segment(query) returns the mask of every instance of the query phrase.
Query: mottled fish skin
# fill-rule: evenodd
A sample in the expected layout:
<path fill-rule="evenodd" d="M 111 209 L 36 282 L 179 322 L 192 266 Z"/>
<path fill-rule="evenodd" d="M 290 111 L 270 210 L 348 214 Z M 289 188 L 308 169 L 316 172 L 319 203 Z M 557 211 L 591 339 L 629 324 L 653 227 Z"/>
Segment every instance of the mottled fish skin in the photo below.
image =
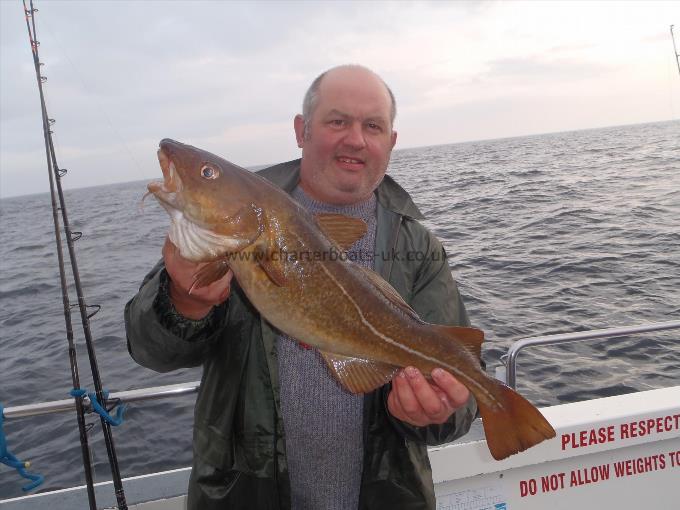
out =
<path fill-rule="evenodd" d="M 535 407 L 515 392 L 486 375 L 479 363 L 483 333 L 478 329 L 434 325 L 423 322 L 390 286 L 375 273 L 341 257 L 342 250 L 333 237 L 333 232 L 323 232 L 319 222 L 286 193 L 261 177 L 201 149 L 166 139 L 160 142 L 159 158 L 165 177 L 164 183 L 150 183 L 149 189 L 167 209 L 174 221 L 170 236 L 182 255 L 195 261 L 212 262 L 197 277 L 202 287 L 222 276 L 228 266 L 248 298 L 265 319 L 282 332 L 321 351 L 331 371 L 351 392 L 367 392 L 388 382 L 400 367 L 414 366 L 427 376 L 437 367 L 444 368 L 460 380 L 476 398 L 483 419 L 489 447 L 494 458 L 501 459 L 554 436 L 555 431 Z M 193 237 L 180 233 L 192 228 L 200 233 Z"/>

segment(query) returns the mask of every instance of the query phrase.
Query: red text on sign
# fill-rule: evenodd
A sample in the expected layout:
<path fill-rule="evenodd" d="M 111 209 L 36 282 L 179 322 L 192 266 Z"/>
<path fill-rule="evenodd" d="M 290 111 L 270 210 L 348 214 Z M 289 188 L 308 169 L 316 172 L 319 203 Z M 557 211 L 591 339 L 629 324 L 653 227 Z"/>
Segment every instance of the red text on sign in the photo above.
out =
<path fill-rule="evenodd" d="M 548 492 L 555 491 L 559 489 L 563 489 L 565 486 L 564 480 L 565 478 L 565 473 L 559 473 L 541 477 L 541 489 L 543 493 Z"/>
<path fill-rule="evenodd" d="M 673 452 L 669 452 L 669 456 L 671 460 L 671 463 L 672 467 L 680 467 L 680 450 Z"/>
<path fill-rule="evenodd" d="M 568 448 L 576 448 L 589 446 L 615 441 L 615 430 L 613 424 L 612 426 L 595 428 L 587 430 L 582 430 L 577 433 L 573 432 L 572 433 L 562 434 L 561 442 L 563 451 Z"/>
<path fill-rule="evenodd" d="M 652 418 L 629 423 L 620 424 L 620 438 L 623 439 L 642 437 L 655 433 L 669 432 L 675 430 L 680 429 L 680 414 L 675 414 L 662 417 Z"/>

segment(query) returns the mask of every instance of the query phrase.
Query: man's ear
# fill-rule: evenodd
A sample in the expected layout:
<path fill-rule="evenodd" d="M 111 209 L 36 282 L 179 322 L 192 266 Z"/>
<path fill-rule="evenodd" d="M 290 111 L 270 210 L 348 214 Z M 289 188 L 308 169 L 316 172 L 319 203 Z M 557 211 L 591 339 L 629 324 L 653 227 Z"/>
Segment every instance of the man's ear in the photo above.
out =
<path fill-rule="evenodd" d="M 393 130 L 391 134 L 391 149 L 393 149 L 396 143 L 397 139 L 397 132 Z"/>
<path fill-rule="evenodd" d="M 305 136 L 304 129 L 304 119 L 302 115 L 299 114 L 294 117 L 294 127 L 296 138 L 298 148 L 303 148 Z"/>

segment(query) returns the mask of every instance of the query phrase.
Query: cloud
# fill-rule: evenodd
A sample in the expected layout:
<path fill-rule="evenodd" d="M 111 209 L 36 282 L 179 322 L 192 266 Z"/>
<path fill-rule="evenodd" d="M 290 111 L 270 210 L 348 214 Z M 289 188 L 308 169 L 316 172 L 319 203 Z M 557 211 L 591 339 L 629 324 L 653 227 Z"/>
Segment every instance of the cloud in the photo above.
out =
<path fill-rule="evenodd" d="M 309 83 L 318 73 L 334 65 L 356 61 L 373 68 L 385 78 L 397 95 L 399 146 L 469 139 L 469 132 L 449 129 L 452 121 L 470 126 L 484 124 L 461 116 L 494 117 L 486 108 L 517 104 L 523 108 L 566 109 L 574 103 L 601 113 L 600 126 L 621 118 L 612 108 L 586 104 L 589 97 L 608 104 L 612 83 L 624 98 L 648 97 L 648 111 L 657 113 L 678 95 L 665 90 L 669 41 L 659 40 L 640 41 L 664 31 L 671 8 L 664 3 L 624 3 L 613 11 L 609 3 L 511 2 L 130 2 L 43 2 L 36 19 L 47 81 L 45 89 L 60 162 L 70 169 L 68 186 L 81 185 L 94 179 L 110 182 L 157 176 L 155 147 L 162 137 L 193 141 L 242 165 L 276 162 L 298 156 L 290 125 Z M 27 187 L 46 189 L 39 104 L 21 3 L 0 2 L 0 196 L 25 192 Z M 499 115 L 506 124 L 488 132 L 473 130 L 478 138 L 518 130 L 521 123 Z M 532 126 L 540 121 L 540 112 L 523 111 Z M 551 131 L 557 125 L 546 120 L 544 128 Z M 641 113 L 640 120 L 652 120 Z"/>
<path fill-rule="evenodd" d="M 655 34 L 649 35 L 641 38 L 641 42 L 646 43 L 650 43 L 654 44 L 660 42 L 667 43 L 668 47 L 672 49 L 672 39 L 669 31 L 665 32 L 659 32 Z M 677 34 L 680 30 L 675 30 L 676 34 L 676 46 L 678 42 L 678 38 Z"/>
<path fill-rule="evenodd" d="M 598 76 L 616 69 L 614 65 L 601 62 L 590 62 L 586 60 L 579 60 L 568 58 L 560 58 L 556 59 L 539 56 L 504 58 L 491 61 L 487 63 L 487 70 L 483 75 L 488 78 L 520 77 L 525 80 L 539 79 L 558 80 L 564 80 L 585 79 Z"/>

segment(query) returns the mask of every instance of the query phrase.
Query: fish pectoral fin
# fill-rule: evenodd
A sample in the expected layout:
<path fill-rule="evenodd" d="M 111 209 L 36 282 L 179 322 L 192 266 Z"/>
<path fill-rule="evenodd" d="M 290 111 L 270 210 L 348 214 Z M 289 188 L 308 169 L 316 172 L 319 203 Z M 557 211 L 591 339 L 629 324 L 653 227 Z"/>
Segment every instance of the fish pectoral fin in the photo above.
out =
<path fill-rule="evenodd" d="M 440 325 L 436 325 L 432 324 L 431 327 L 437 331 L 438 335 L 451 341 L 457 343 L 466 349 L 478 363 L 481 358 L 481 349 L 484 338 L 484 331 L 470 327 L 464 327 Z"/>
<path fill-rule="evenodd" d="M 288 282 L 284 269 L 283 262 L 280 257 L 272 255 L 272 252 L 265 243 L 262 243 L 256 247 L 254 255 L 257 259 L 258 264 L 267 275 L 273 283 L 280 287 L 285 286 Z"/>
<path fill-rule="evenodd" d="M 321 213 L 315 215 L 319 225 L 324 234 L 336 243 L 342 250 L 346 250 L 351 247 L 354 243 L 365 235 L 368 227 L 365 221 L 340 214 L 325 213 Z"/>
<path fill-rule="evenodd" d="M 399 369 L 399 367 L 384 363 L 353 357 L 351 357 L 320 351 L 330 370 L 334 377 L 349 391 L 355 394 L 363 393 L 367 393 L 388 383 Z"/>
<path fill-rule="evenodd" d="M 368 268 L 360 267 L 360 269 L 366 277 L 384 296 L 389 301 L 405 313 L 418 321 L 421 321 L 417 313 L 407 304 L 399 293 L 384 279 L 376 272 Z"/>
<path fill-rule="evenodd" d="M 189 290 L 189 294 L 195 289 L 205 287 L 225 276 L 229 270 L 229 267 L 226 259 L 222 258 L 209 263 L 202 267 L 194 276 L 193 284 Z"/>
<path fill-rule="evenodd" d="M 253 203 L 241 206 L 235 214 L 226 218 L 223 226 L 239 233 L 239 237 L 245 241 L 241 249 L 242 249 L 256 242 L 264 232 L 266 227 L 266 217 L 262 208 Z"/>

